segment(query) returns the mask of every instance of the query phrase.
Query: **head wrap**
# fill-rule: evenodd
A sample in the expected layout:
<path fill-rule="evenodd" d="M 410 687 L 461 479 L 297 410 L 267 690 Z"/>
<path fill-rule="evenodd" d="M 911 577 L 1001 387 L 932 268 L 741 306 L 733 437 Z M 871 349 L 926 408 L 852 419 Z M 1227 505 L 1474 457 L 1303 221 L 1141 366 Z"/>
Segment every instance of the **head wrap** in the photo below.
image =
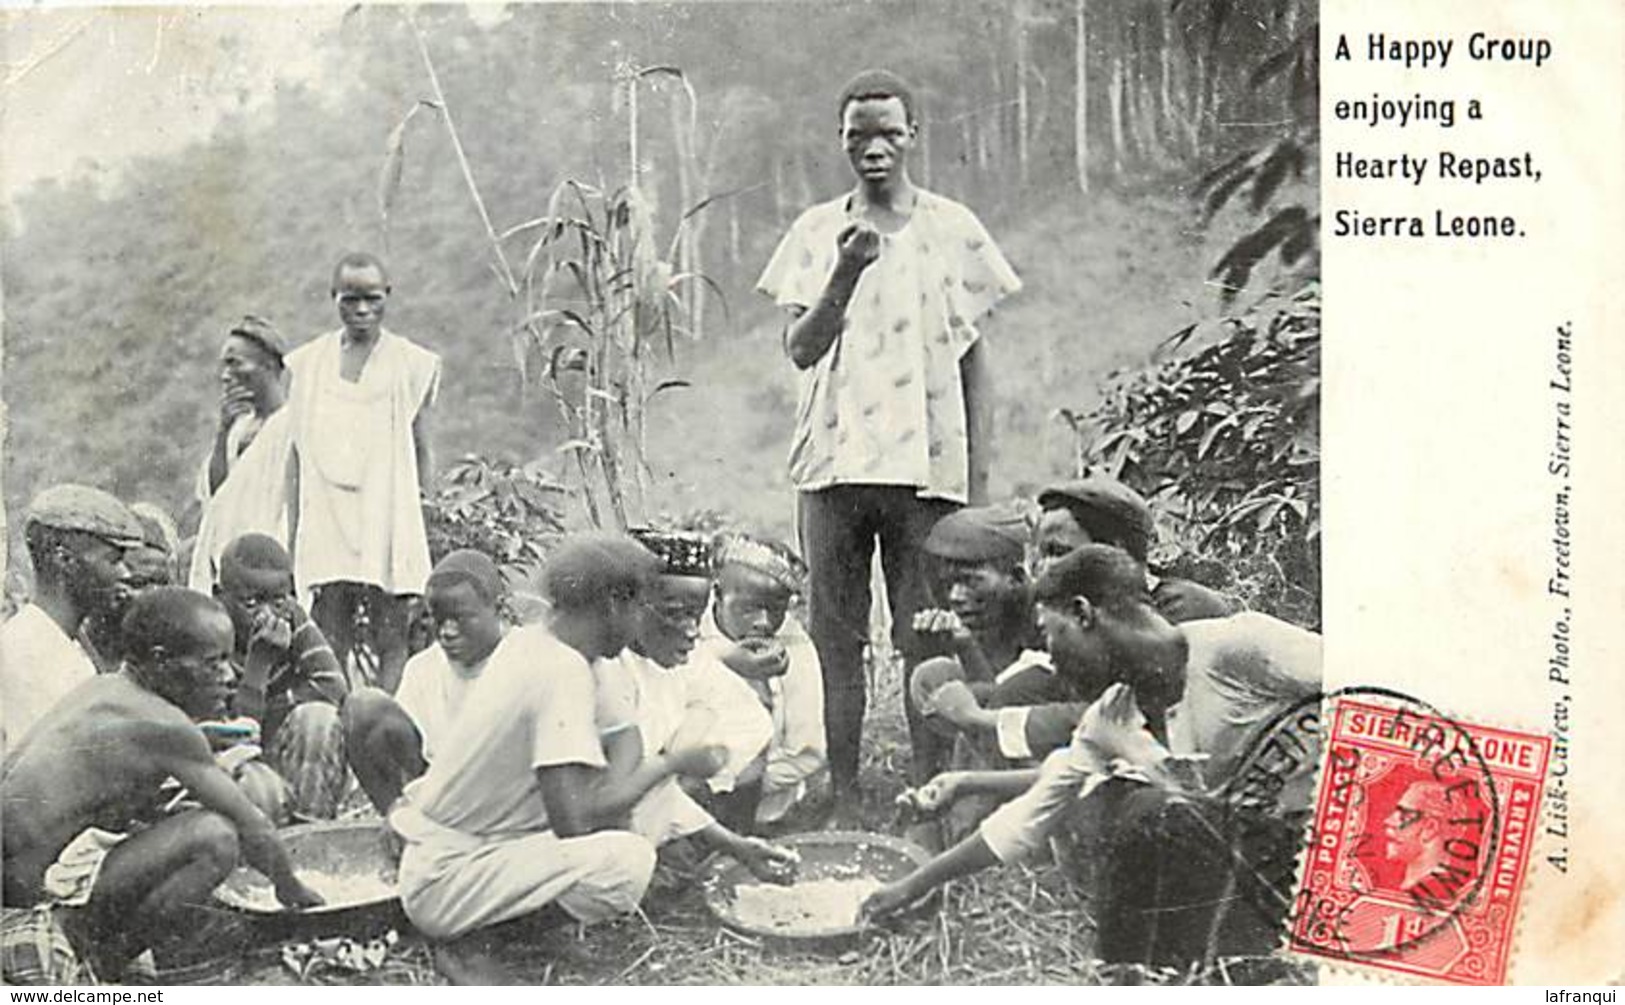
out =
<path fill-rule="evenodd" d="M 246 315 L 228 331 L 228 336 L 240 337 L 255 343 L 280 366 L 287 352 L 286 342 L 269 320 L 255 315 Z"/>
<path fill-rule="evenodd" d="M 657 530 L 652 528 L 635 528 L 628 531 L 632 538 L 649 550 L 661 563 L 660 575 L 709 577 L 711 566 L 711 552 L 709 539 L 699 534 L 690 532 Z"/>
<path fill-rule="evenodd" d="M 468 583 L 483 600 L 493 604 L 506 593 L 506 584 L 498 567 L 493 560 L 483 553 L 472 549 L 459 549 L 446 554 L 433 568 L 428 576 L 426 585 L 431 587 L 436 585 L 451 586 L 460 583 Z"/>
<path fill-rule="evenodd" d="M 939 519 L 929 532 L 922 549 L 938 558 L 967 562 L 1021 562 L 1031 534 L 1025 514 L 1010 504 L 959 509 Z"/>
<path fill-rule="evenodd" d="M 218 566 L 223 574 L 228 569 L 251 573 L 292 573 L 292 561 L 285 547 L 273 537 L 260 533 L 247 533 L 234 538 L 221 553 Z"/>
<path fill-rule="evenodd" d="M 798 556 L 785 545 L 776 541 L 753 537 L 739 532 L 723 532 L 716 537 L 712 545 L 712 571 L 718 575 L 725 566 L 738 566 L 767 576 L 789 593 L 796 594 L 803 592 L 807 568 Z"/>
<path fill-rule="evenodd" d="M 100 538 L 117 547 L 130 548 L 144 544 L 144 530 L 138 518 L 117 498 L 101 490 L 79 484 L 65 483 L 47 488 L 37 495 L 28 508 L 25 525 L 39 525 L 57 530 L 86 533 Z"/>
<path fill-rule="evenodd" d="M 1074 513 L 1083 529 L 1093 538 L 1118 545 L 1143 562 L 1154 533 L 1152 514 L 1148 503 L 1141 495 L 1118 480 L 1102 473 L 1091 472 L 1082 479 L 1051 486 L 1040 493 L 1037 500 L 1041 510 L 1066 509 Z"/>

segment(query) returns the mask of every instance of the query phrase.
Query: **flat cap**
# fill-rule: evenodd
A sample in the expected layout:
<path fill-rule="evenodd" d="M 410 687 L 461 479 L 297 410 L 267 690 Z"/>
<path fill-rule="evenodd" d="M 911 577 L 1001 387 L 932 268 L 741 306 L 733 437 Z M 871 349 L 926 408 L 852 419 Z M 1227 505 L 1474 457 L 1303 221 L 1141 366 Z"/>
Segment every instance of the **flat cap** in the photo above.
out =
<path fill-rule="evenodd" d="M 28 508 L 25 525 L 37 524 L 59 530 L 82 532 L 99 537 L 121 548 L 137 547 L 144 543 L 144 529 L 139 519 L 120 501 L 109 493 L 92 487 L 64 482 L 50 487 L 38 493 Z"/>
<path fill-rule="evenodd" d="M 1098 515 L 1098 521 L 1090 521 L 1114 539 L 1126 537 L 1138 540 L 1138 549 L 1128 540 L 1120 541 L 1132 552 L 1138 550 L 1142 553 L 1136 556 L 1143 560 L 1145 545 L 1154 535 L 1154 525 L 1151 509 L 1144 497 L 1120 481 L 1102 473 L 1091 472 L 1081 479 L 1053 485 L 1043 490 L 1036 498 L 1040 508 L 1046 510 L 1060 508 L 1081 509 Z"/>
<path fill-rule="evenodd" d="M 933 526 L 922 546 L 925 552 L 939 558 L 970 562 L 1021 561 L 1030 537 L 1030 529 L 1024 514 L 1014 506 L 1008 504 L 965 508 L 943 516 Z"/>

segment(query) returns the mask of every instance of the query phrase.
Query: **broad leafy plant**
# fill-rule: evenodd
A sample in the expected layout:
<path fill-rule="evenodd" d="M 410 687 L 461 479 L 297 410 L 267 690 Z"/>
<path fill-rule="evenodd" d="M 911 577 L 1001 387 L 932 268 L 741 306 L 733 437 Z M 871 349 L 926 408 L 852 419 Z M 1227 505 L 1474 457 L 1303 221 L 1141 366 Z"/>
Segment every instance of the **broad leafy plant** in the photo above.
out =
<path fill-rule="evenodd" d="M 1318 621 L 1320 508 L 1320 289 L 1312 282 L 1290 297 L 1268 295 L 1252 311 L 1226 319 L 1224 337 L 1204 348 L 1181 353 L 1195 329 L 1179 331 L 1150 366 L 1114 375 L 1099 406 L 1076 425 L 1083 440 L 1081 462 L 1105 469 L 1148 493 L 1170 531 L 1165 565 L 1228 570 L 1218 585 L 1239 592 L 1248 603 L 1311 623 Z"/>
<path fill-rule="evenodd" d="M 563 504 L 568 490 L 537 464 L 520 465 L 470 454 L 454 463 L 441 475 L 436 492 L 424 502 L 430 550 L 436 559 L 455 549 L 469 548 L 483 552 L 498 562 L 512 579 L 528 577 L 539 568 L 550 546 L 565 530 Z"/>

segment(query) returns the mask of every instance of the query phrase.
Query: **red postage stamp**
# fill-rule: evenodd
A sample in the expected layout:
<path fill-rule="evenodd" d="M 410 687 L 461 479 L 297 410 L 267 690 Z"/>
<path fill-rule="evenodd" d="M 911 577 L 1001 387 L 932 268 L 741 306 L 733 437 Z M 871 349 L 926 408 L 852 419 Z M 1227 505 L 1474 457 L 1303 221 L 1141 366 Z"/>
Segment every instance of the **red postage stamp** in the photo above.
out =
<path fill-rule="evenodd" d="M 1457 984 L 1497 984 L 1505 979 L 1517 907 L 1536 834 L 1550 738 L 1456 722 L 1420 704 L 1397 696 L 1392 704 L 1342 699 L 1332 706 L 1313 829 L 1289 923 L 1290 945 L 1295 951 Z"/>

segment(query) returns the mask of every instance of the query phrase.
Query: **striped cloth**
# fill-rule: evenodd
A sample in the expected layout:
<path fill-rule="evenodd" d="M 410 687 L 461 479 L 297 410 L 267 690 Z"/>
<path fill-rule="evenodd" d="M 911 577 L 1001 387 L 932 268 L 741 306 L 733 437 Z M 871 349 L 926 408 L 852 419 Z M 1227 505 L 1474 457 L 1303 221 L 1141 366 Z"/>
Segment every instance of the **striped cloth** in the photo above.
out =
<path fill-rule="evenodd" d="M 95 985 L 99 982 L 88 961 L 81 958 L 48 904 L 28 908 L 0 908 L 0 983 L 11 985 Z"/>
<path fill-rule="evenodd" d="M 308 701 L 294 707 L 282 721 L 264 754 L 265 759 L 287 785 L 287 806 L 295 818 L 305 820 L 331 820 L 336 816 L 349 787 L 350 777 L 346 760 L 342 725 L 338 708 L 323 701 Z"/>

